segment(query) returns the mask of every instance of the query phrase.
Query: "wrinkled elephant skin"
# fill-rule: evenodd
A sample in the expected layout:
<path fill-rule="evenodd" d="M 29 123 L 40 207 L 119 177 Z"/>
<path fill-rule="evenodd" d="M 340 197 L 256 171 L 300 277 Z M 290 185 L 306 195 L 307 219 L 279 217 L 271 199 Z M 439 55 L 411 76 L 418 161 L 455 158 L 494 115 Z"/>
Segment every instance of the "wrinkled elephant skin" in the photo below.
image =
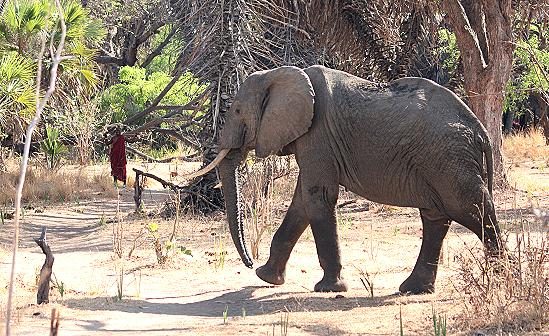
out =
<path fill-rule="evenodd" d="M 251 74 L 242 85 L 228 113 L 220 138 L 220 149 L 231 149 L 219 166 L 227 208 L 227 214 L 232 238 L 245 264 L 253 266 L 246 247 L 242 222 L 243 213 L 237 168 L 252 148 L 258 156 L 295 154 L 300 172 L 291 204 L 272 240 L 268 262 L 256 270 L 257 275 L 266 282 L 277 285 L 284 284 L 286 265 L 292 249 L 307 226 L 311 225 L 318 256 L 324 275 L 314 291 L 346 291 L 347 287 L 341 276 L 341 262 L 335 210 L 340 185 L 374 202 L 419 209 L 423 227 L 423 238 L 417 262 L 411 274 L 400 286 L 400 292 L 420 293 L 433 292 L 441 246 L 452 220 L 471 230 L 482 240 L 490 254 L 498 255 L 502 248 L 492 198 L 492 149 L 486 130 L 472 112 L 455 94 L 431 81 L 419 78 L 403 78 L 387 84 L 373 83 L 346 73 L 314 65 L 303 70 L 295 67 L 283 67 Z"/>

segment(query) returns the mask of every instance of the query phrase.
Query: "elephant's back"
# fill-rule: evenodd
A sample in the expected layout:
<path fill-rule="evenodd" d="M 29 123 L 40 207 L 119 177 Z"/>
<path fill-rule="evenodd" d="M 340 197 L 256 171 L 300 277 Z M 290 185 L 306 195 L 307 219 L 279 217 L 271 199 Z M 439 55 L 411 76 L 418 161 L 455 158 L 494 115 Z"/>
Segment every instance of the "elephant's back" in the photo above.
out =
<path fill-rule="evenodd" d="M 333 150 L 341 168 L 341 183 L 351 190 L 374 201 L 402 206 L 424 207 L 441 206 L 441 194 L 446 189 L 456 191 L 456 181 L 462 179 L 477 183 L 482 174 L 483 147 L 488 137 L 485 129 L 467 106 L 452 92 L 433 82 L 422 78 L 404 78 L 385 85 L 376 84 L 353 76 L 347 77 L 338 73 L 328 80 L 330 94 L 323 96 L 327 101 L 322 120 L 329 131 Z"/>

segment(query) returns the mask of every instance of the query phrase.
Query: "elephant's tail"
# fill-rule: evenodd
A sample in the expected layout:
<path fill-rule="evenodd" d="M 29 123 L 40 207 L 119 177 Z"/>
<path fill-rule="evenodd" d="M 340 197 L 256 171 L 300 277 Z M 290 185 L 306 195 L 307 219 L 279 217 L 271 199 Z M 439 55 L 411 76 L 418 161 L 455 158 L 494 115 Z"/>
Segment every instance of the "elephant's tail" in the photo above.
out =
<path fill-rule="evenodd" d="M 486 162 L 486 170 L 487 182 L 488 190 L 490 194 L 490 196 L 492 196 L 493 188 L 493 179 L 494 175 L 493 164 L 493 152 L 491 144 L 489 140 L 488 139 L 485 141 L 483 141 L 483 150 Z"/>

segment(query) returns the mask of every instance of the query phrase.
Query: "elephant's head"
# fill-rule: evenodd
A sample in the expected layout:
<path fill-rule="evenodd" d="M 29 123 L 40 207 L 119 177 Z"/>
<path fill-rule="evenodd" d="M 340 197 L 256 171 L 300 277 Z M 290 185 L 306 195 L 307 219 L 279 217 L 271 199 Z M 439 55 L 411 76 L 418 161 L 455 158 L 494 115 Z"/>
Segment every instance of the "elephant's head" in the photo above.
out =
<path fill-rule="evenodd" d="M 314 101 L 314 91 L 309 78 L 303 70 L 295 67 L 286 66 L 271 70 L 256 72 L 249 76 L 241 86 L 230 109 L 227 114 L 225 124 L 220 136 L 219 146 L 221 150 L 216 158 L 208 166 L 188 177 L 192 177 L 204 174 L 218 165 L 221 180 L 223 188 L 230 232 L 234 243 L 245 265 L 249 267 L 253 264 L 245 245 L 242 213 L 243 207 L 240 195 L 240 184 L 237 177 L 236 170 L 251 149 L 255 149 L 256 155 L 262 158 L 278 152 L 285 146 L 304 134 L 312 124 Z"/>

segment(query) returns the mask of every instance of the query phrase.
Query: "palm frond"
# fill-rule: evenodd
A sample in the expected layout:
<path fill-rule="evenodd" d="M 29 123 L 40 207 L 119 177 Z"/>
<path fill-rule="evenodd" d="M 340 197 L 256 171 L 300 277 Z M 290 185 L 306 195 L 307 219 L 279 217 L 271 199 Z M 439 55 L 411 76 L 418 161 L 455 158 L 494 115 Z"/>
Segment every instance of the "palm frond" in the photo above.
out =
<path fill-rule="evenodd" d="M 14 114 L 18 114 L 34 106 L 34 88 L 35 64 L 30 60 L 22 56 L 15 52 L 10 52 L 3 55 L 0 59 L 0 97 L 3 97 L 0 103 L 0 109 L 10 111 Z"/>

